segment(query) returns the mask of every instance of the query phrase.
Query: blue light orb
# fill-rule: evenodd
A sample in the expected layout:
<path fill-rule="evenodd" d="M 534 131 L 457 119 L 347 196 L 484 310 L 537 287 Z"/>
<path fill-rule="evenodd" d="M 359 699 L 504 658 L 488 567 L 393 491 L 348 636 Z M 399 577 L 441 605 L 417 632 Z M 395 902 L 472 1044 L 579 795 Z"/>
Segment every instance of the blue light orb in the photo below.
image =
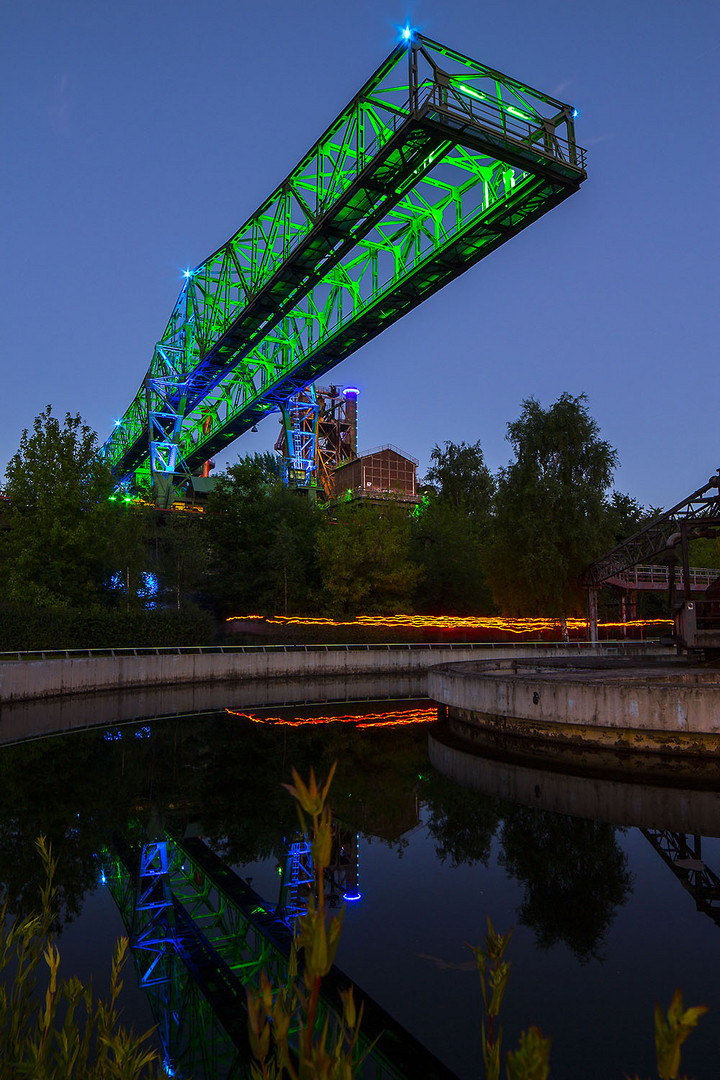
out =
<path fill-rule="evenodd" d="M 577 118 L 579 115 L 579 111 L 576 109 L 574 109 L 573 114 L 573 118 Z"/>
<path fill-rule="evenodd" d="M 403 44 L 409 44 L 413 41 L 414 29 L 408 23 L 403 27 L 398 27 L 399 39 Z"/>
<path fill-rule="evenodd" d="M 116 427 L 121 426 L 122 422 L 120 419 L 116 419 L 115 421 L 115 425 Z"/>

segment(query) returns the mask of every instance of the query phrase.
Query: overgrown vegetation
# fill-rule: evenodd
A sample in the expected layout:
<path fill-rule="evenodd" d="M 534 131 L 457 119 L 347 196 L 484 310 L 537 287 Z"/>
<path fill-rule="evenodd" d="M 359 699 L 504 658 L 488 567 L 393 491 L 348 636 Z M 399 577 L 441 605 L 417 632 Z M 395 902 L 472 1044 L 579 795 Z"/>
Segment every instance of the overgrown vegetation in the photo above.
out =
<path fill-rule="evenodd" d="M 130 648 L 211 645 L 214 639 L 215 625 L 212 616 L 196 607 L 186 607 L 180 610 L 158 610 L 102 608 L 97 607 L 85 609 L 31 607 L 8 607 L 0 604 L 0 651 L 100 648 Z"/>
<path fill-rule="evenodd" d="M 496 932 L 488 916 L 488 933 L 479 947 L 469 946 L 476 959 L 480 980 L 485 1015 L 482 1026 L 482 1050 L 486 1080 L 500 1080 L 502 1061 L 502 1029 L 498 1021 L 512 966 L 504 957 L 513 931 L 503 935 Z M 681 990 L 677 989 L 665 1015 L 659 1003 L 655 1002 L 655 1047 L 659 1080 L 679 1080 L 681 1061 L 681 1047 L 700 1019 L 709 1010 L 704 1006 L 684 1008 Z M 550 1059 L 551 1039 L 544 1036 L 538 1027 L 532 1026 L 521 1034 L 518 1049 L 507 1053 L 505 1060 L 505 1080 L 546 1080 L 550 1075 Z"/>
<path fill-rule="evenodd" d="M 342 1014 L 337 1025 L 331 1026 L 330 1017 L 320 1015 L 320 997 L 322 982 L 332 968 L 342 926 L 343 912 L 328 919 L 325 901 L 325 872 L 330 865 L 332 842 L 331 817 L 327 796 L 335 769 L 334 764 L 324 785 L 319 786 L 311 769 L 308 785 L 293 771 L 294 786 L 285 785 L 297 802 L 301 831 L 310 833 L 314 880 L 314 888 L 308 898 L 308 910 L 297 922 L 285 986 L 273 987 L 263 971 L 259 989 L 250 988 L 247 993 L 250 1041 L 255 1060 L 251 1075 L 256 1080 L 349 1080 L 360 1073 L 363 1057 L 357 1052 L 363 1008 L 356 1008 L 352 987 L 342 992 Z M 297 1036 L 291 1043 L 291 1032 Z"/>
<path fill-rule="evenodd" d="M 0 915 L 0 1078 L 10 1080 L 114 1080 L 150 1080 L 161 1075 L 157 1053 L 149 1046 L 150 1031 L 139 1036 L 121 1026 L 118 999 L 122 987 L 121 972 L 127 957 L 127 938 L 119 939 L 114 951 L 108 1000 L 95 999 L 91 985 L 84 985 L 77 976 L 60 978 L 60 952 L 54 940 L 55 863 L 50 845 L 41 836 L 35 843 L 45 874 L 38 912 L 13 920 L 5 897 Z"/>

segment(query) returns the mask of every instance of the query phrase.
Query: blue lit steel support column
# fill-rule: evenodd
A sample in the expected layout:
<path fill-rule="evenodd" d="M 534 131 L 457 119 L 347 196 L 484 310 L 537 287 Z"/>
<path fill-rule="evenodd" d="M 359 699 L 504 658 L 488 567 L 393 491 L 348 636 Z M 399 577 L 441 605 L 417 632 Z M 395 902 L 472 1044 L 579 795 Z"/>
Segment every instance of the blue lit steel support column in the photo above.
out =
<path fill-rule="evenodd" d="M 286 485 L 302 488 L 315 487 L 317 483 L 317 445 L 319 406 L 317 400 L 315 385 L 311 383 L 303 389 L 297 391 L 280 406 L 282 415 L 284 436 L 282 471 L 283 479 Z"/>
<path fill-rule="evenodd" d="M 158 1020 L 158 1034 L 167 1059 L 171 1052 L 174 1031 L 178 1025 L 177 1005 L 178 995 L 175 987 L 177 955 L 174 909 L 170 876 L 170 857 L 166 840 L 155 839 L 144 845 L 141 851 L 133 918 L 133 931 L 129 939 L 137 962 L 140 988 L 152 993 L 156 1001 L 156 1016 Z"/>
<path fill-rule="evenodd" d="M 292 927 L 297 918 L 307 913 L 307 899 L 314 887 L 314 871 L 309 836 L 305 834 L 297 837 L 290 843 L 281 881 L 280 895 L 277 911 L 278 916 L 283 919 Z"/>
<path fill-rule="evenodd" d="M 180 439 L 188 390 L 188 373 L 184 370 L 185 358 L 184 349 L 157 345 L 152 368 L 153 374 L 146 376 L 145 384 L 147 402 L 150 467 L 157 504 L 165 508 L 173 503 L 173 486 L 178 473 L 180 480 L 190 474 L 179 448 Z"/>

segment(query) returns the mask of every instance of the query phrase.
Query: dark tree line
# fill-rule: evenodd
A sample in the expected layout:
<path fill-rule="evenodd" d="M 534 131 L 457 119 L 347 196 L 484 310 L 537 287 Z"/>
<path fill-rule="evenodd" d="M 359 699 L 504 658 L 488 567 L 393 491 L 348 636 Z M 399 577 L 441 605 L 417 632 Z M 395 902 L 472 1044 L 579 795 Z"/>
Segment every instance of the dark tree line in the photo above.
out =
<path fill-rule="evenodd" d="M 523 402 L 519 418 L 507 425 L 513 459 L 494 474 L 487 468 L 480 442 L 436 445 L 422 486 L 423 504 L 412 510 L 396 504 L 318 506 L 305 494 L 283 487 L 273 454 L 244 456 L 222 474 L 202 514 L 159 511 L 114 494 L 111 473 L 98 454 L 95 435 L 76 415 L 56 420 L 49 407 L 38 416 L 7 467 L 0 539 L 0 603 L 42 609 L 142 609 L 152 605 L 183 610 L 195 605 L 221 617 L 231 614 L 322 614 L 346 618 L 361 613 L 539 614 L 560 618 L 583 611 L 582 574 L 587 564 L 637 529 L 649 513 L 631 497 L 611 489 L 617 453 L 601 436 L 584 396 L 563 395 L 547 409 L 531 397 Z M 719 552 L 702 548 L 701 560 L 711 566 Z"/>

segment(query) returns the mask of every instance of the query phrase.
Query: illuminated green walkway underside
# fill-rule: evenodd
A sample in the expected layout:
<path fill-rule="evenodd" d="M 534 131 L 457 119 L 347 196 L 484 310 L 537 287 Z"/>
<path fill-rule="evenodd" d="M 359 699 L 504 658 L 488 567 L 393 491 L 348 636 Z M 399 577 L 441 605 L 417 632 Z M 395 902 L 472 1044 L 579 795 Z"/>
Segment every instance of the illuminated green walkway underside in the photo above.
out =
<path fill-rule="evenodd" d="M 584 151 L 575 144 L 573 108 L 417 34 L 409 44 L 398 46 L 281 185 L 225 245 L 189 273 L 142 385 L 104 447 L 118 480 L 131 480 L 139 469 L 157 473 L 191 472 L 299 389 L 320 376 L 425 299 L 577 190 L 586 177 Z"/>

